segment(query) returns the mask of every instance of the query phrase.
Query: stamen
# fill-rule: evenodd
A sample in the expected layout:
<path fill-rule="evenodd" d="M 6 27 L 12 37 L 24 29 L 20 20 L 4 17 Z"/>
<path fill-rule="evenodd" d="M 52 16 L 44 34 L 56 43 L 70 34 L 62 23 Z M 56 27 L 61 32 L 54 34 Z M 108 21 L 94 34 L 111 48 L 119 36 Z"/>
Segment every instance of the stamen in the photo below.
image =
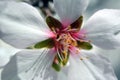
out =
<path fill-rule="evenodd" d="M 58 55 L 61 60 L 62 62 L 63 60 L 58 50 L 57 49 L 57 53 Z"/>
<path fill-rule="evenodd" d="M 57 46 L 56 45 L 57 57 L 56 58 L 54 58 L 54 64 L 59 66 L 59 67 L 65 66 L 67 64 L 68 58 L 69 57 L 69 49 L 71 46 L 77 46 L 77 41 L 71 36 L 69 32 L 61 33 L 57 35 L 57 38 L 56 38 L 56 44 Z M 53 66 L 55 68 L 55 66 Z M 57 57 L 58 57 L 58 58 Z M 59 60 L 60 59 L 60 60 Z"/>
<path fill-rule="evenodd" d="M 80 57 L 80 61 L 81 60 L 89 59 L 89 57 Z"/>

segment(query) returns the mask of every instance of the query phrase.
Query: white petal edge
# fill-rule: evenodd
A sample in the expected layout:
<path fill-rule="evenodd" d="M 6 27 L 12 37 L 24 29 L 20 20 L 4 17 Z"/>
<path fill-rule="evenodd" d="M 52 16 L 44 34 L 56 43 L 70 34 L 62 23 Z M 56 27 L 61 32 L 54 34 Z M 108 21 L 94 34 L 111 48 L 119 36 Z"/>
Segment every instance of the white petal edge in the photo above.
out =
<path fill-rule="evenodd" d="M 20 51 L 20 50 L 13 47 L 7 44 L 1 40 L 0 41 L 0 68 L 3 68 L 9 61 L 12 56 L 16 53 Z"/>
<path fill-rule="evenodd" d="M 86 9 L 89 1 L 87 0 L 53 0 L 54 2 L 55 9 L 59 16 L 64 26 L 68 26 L 69 25 L 79 18 L 83 13 Z"/>
<path fill-rule="evenodd" d="M 86 35 L 88 39 L 92 41 L 92 43 L 101 48 L 106 49 L 111 49 L 120 48 L 120 41 L 114 36 L 120 32 L 120 10 L 108 9 L 104 9 L 102 10 L 101 10 L 97 12 L 91 17 L 90 18 L 87 22 L 83 28 L 85 31 L 86 29 Z"/>
<path fill-rule="evenodd" d="M 18 52 L 15 56 L 12 57 L 10 61 L 4 68 L 2 72 L 1 79 L 2 80 L 59 80 L 61 79 L 57 79 L 57 75 L 60 74 L 58 75 L 62 75 L 61 73 L 57 73 L 52 67 L 52 65 L 51 67 L 53 61 L 54 55 L 55 55 L 54 50 L 45 49 L 41 49 L 39 50 L 31 50 Z"/>
<path fill-rule="evenodd" d="M 117 79 L 112 68 L 110 63 L 109 60 L 99 54 L 91 53 L 92 52 L 81 51 L 80 56 L 79 54 L 79 58 L 77 58 L 70 56 L 70 59 L 69 64 L 65 69 L 64 67 L 63 72 L 67 77 L 67 79 L 65 80 L 117 80 Z M 81 57 L 82 59 L 82 60 L 80 59 Z"/>
<path fill-rule="evenodd" d="M 30 46 L 35 43 L 46 39 L 51 36 L 49 34 L 49 29 L 37 10 L 31 6 L 25 3 L 21 2 L 16 2 L 10 1 L 12 2 L 6 1 L 1 1 L 0 3 L 0 7 L 1 6 L 3 6 L 4 3 L 4 8 L 2 10 L 2 7 L 0 9 L 0 38 L 11 45 L 18 48 L 24 48 Z"/>

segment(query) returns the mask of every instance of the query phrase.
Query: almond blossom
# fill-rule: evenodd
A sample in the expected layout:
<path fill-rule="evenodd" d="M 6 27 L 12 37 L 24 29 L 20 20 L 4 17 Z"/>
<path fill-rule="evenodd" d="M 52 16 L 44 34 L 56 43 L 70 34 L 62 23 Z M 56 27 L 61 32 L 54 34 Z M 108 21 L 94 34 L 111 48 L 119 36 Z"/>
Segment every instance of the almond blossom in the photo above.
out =
<path fill-rule="evenodd" d="M 0 38 L 7 43 L 12 46 L 20 50 L 10 59 L 10 61 L 3 68 L 3 70 L 1 74 L 1 78 L 0 80 L 117 80 L 117 79 L 111 66 L 109 60 L 99 54 L 97 54 L 89 50 L 94 49 L 93 45 L 95 45 L 103 49 L 112 50 L 110 49 L 115 49 L 120 47 L 120 41 L 116 39 L 115 34 L 118 34 L 120 30 L 120 10 L 108 9 L 101 10 L 97 12 L 91 17 L 88 21 L 83 24 L 84 20 L 84 16 L 83 13 L 86 9 L 88 4 L 88 0 L 54 0 L 54 2 L 55 10 L 60 18 L 60 20 L 55 18 L 51 16 L 47 16 L 45 22 L 44 20 L 39 13 L 39 11 L 33 7 L 26 3 L 20 2 L 16 2 L 10 1 L 12 2 L 2 1 L 0 3 Z"/>

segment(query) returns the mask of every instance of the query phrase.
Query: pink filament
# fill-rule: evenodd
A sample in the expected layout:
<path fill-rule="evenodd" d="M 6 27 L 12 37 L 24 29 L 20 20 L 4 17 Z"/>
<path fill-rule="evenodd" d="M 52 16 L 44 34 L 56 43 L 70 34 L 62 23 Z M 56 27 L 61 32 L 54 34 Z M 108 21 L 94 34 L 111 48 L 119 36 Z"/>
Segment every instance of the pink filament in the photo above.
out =
<path fill-rule="evenodd" d="M 77 40 L 83 39 L 84 40 L 85 39 L 86 31 L 82 29 L 80 31 L 72 34 L 73 37 Z"/>

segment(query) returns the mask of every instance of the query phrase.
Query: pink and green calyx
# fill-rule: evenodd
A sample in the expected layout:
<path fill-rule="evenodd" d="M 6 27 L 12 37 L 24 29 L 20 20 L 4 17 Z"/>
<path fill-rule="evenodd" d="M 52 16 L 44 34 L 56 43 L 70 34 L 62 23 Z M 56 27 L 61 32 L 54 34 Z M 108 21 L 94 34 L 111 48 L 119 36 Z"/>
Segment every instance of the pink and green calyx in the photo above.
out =
<path fill-rule="evenodd" d="M 91 46 L 90 41 L 86 40 L 85 37 L 86 37 L 84 32 L 85 31 L 81 30 L 81 26 L 83 21 L 83 16 L 80 16 L 75 22 L 68 26 L 67 27 L 62 25 L 62 23 L 61 23 L 57 20 L 54 18 L 50 16 L 49 15 L 46 19 L 47 24 L 51 30 L 52 32 L 55 36 L 43 41 L 38 43 L 34 45 L 34 48 L 40 49 L 41 48 L 47 47 L 48 48 L 54 48 L 56 53 L 55 52 L 56 56 L 54 58 L 52 66 L 56 71 L 60 71 L 62 67 L 66 66 L 67 62 L 68 64 L 69 57 L 71 53 L 76 54 L 80 53 L 78 52 L 80 51 L 76 51 L 82 49 L 88 50 L 92 49 L 92 44 Z M 73 50 L 74 49 L 76 50 Z"/>

